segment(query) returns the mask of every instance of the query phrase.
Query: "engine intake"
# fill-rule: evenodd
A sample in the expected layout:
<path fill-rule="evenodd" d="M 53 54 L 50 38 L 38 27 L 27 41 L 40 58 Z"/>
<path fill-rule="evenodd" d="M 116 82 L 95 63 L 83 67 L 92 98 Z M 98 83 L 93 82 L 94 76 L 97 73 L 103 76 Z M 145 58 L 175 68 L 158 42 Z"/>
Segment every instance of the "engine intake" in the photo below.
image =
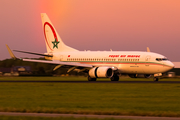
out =
<path fill-rule="evenodd" d="M 92 78 L 100 78 L 98 77 L 103 78 L 108 78 L 112 77 L 114 73 L 112 68 L 110 67 L 95 67 L 89 70 L 89 76 Z"/>

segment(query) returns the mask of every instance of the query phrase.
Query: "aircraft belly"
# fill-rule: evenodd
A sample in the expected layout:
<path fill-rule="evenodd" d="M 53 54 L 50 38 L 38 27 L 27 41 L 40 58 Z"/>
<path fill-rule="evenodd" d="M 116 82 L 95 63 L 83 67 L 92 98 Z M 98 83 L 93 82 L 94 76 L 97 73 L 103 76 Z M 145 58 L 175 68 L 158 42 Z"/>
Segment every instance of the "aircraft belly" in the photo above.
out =
<path fill-rule="evenodd" d="M 117 64 L 112 64 L 114 63 L 110 64 L 112 63 L 105 64 L 107 63 L 93 63 L 95 64 L 91 63 L 91 65 L 98 66 L 105 66 L 118 67 Z"/>
<path fill-rule="evenodd" d="M 119 66 L 122 73 L 135 74 L 143 74 L 144 70 L 143 72 L 143 66 L 140 64 L 123 64 L 119 65 Z"/>
<path fill-rule="evenodd" d="M 150 74 L 161 73 L 164 67 L 163 68 L 163 64 L 162 66 L 160 65 L 145 65 L 144 68 L 144 73 L 146 74 Z"/>

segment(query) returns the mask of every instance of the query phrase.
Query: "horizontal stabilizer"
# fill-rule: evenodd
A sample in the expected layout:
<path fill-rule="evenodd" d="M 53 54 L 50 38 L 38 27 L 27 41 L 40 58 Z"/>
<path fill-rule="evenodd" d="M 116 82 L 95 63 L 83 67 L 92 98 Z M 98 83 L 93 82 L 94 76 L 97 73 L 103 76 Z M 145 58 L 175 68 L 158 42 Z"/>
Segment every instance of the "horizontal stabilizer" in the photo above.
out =
<path fill-rule="evenodd" d="M 16 50 L 14 50 L 12 51 L 18 52 L 30 54 L 36 55 L 49 57 L 53 57 L 53 55 L 49 55 L 37 53 L 29 52 Z"/>

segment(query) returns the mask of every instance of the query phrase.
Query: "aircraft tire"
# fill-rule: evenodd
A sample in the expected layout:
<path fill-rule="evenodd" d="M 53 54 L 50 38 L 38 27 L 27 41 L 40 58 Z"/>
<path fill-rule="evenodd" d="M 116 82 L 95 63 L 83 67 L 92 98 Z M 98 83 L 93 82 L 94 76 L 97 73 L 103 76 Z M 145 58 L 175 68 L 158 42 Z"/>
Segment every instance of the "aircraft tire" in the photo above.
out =
<path fill-rule="evenodd" d="M 110 78 L 111 80 L 112 81 L 119 81 L 119 76 L 118 75 L 114 75 Z"/>
<path fill-rule="evenodd" d="M 159 79 L 158 77 L 154 77 L 153 79 L 156 83 Z"/>
<path fill-rule="evenodd" d="M 89 75 L 88 77 L 88 81 L 96 81 L 96 78 L 91 78 Z"/>

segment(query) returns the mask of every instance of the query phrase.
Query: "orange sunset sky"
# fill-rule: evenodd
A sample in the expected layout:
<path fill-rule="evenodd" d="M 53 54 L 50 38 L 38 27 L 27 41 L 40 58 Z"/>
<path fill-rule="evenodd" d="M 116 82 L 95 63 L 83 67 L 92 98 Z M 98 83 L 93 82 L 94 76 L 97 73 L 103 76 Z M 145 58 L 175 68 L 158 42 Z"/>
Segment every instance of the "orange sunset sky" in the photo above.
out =
<path fill-rule="evenodd" d="M 79 50 L 110 50 L 110 49 L 118 51 L 146 51 L 146 47 L 150 47 L 150 51 L 162 54 L 169 58 L 172 61 L 180 61 L 180 53 L 179 55 L 180 47 L 180 0 L 0 0 L 0 60 L 10 58 L 7 50 L 4 44 L 8 44 L 11 49 L 21 50 L 34 52 L 45 53 L 46 51 L 40 13 L 47 13 L 52 22 L 65 44 Z M 26 54 L 18 53 L 14 53 L 18 57 L 40 57 L 38 56 L 30 56 Z"/>

